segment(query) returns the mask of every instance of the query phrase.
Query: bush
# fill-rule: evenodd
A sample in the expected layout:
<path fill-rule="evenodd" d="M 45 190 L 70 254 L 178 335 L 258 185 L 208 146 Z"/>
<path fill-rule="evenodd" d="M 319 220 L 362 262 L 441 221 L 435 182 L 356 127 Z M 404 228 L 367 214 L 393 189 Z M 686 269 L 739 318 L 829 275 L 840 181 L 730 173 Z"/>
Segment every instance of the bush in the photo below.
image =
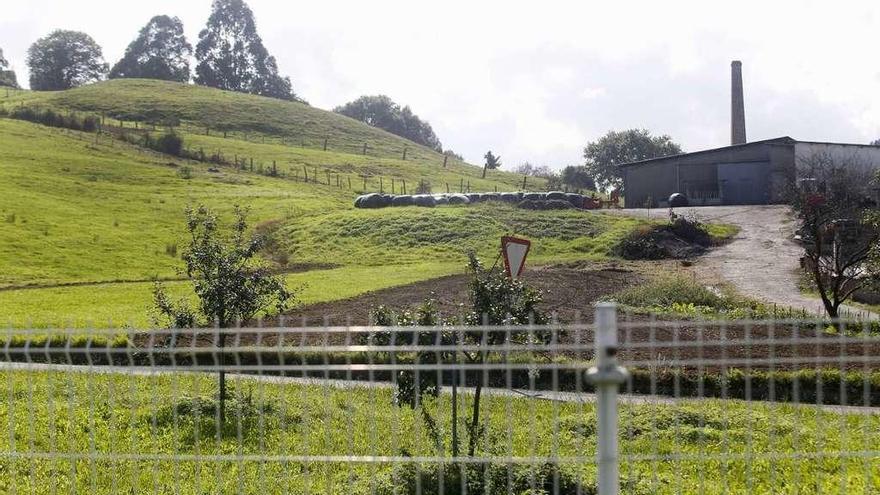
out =
<path fill-rule="evenodd" d="M 560 470 L 558 465 L 547 463 L 537 466 L 486 462 L 482 463 L 418 465 L 414 463 L 395 468 L 385 480 L 379 481 L 376 494 L 414 494 L 418 493 L 455 495 L 466 494 L 505 495 L 511 493 L 534 495 L 555 494 L 563 495 L 576 494 L 584 495 L 597 494 L 597 489 L 594 484 L 586 485 L 571 475 Z"/>
<path fill-rule="evenodd" d="M 178 168 L 177 174 L 181 179 L 188 180 L 192 178 L 193 176 L 191 167 L 187 166 L 184 166 L 179 169 Z"/>
<path fill-rule="evenodd" d="M 183 149 L 183 138 L 172 131 L 164 134 L 157 139 L 154 144 L 154 149 L 157 151 L 175 156 L 181 156 Z"/>
<path fill-rule="evenodd" d="M 676 304 L 690 304 L 698 306 L 718 308 L 728 306 L 721 296 L 690 278 L 682 276 L 665 276 L 648 283 L 627 289 L 615 295 L 617 302 L 633 307 L 666 307 Z"/>

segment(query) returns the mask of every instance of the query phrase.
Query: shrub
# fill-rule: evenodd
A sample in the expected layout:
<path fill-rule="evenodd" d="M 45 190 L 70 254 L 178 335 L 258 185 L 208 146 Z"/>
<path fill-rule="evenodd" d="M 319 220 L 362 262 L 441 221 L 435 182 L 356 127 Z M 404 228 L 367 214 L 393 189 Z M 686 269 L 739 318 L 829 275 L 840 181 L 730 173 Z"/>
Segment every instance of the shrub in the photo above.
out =
<path fill-rule="evenodd" d="M 586 485 L 582 481 L 563 471 L 555 464 L 547 463 L 536 466 L 528 465 L 493 463 L 483 463 L 419 465 L 414 463 L 395 468 L 386 479 L 379 482 L 375 493 L 384 494 L 412 494 L 421 493 L 457 495 L 462 494 L 484 494 L 488 495 L 518 493 L 533 495 L 556 494 L 562 495 L 577 494 L 584 495 L 597 494 L 597 489 L 594 484 Z"/>
<path fill-rule="evenodd" d="M 181 156 L 183 149 L 183 138 L 172 131 L 164 134 L 155 141 L 154 149 L 157 151 L 175 156 Z"/>
<path fill-rule="evenodd" d="M 674 304 L 688 304 L 698 306 L 717 308 L 726 306 L 724 299 L 718 294 L 707 288 L 690 278 L 682 276 L 663 276 L 649 283 L 627 289 L 615 295 L 615 298 L 619 303 L 634 307 L 668 307 Z"/>
<path fill-rule="evenodd" d="M 187 180 L 192 178 L 193 176 L 191 167 L 187 166 L 183 166 L 177 170 L 177 175 L 182 179 Z"/>

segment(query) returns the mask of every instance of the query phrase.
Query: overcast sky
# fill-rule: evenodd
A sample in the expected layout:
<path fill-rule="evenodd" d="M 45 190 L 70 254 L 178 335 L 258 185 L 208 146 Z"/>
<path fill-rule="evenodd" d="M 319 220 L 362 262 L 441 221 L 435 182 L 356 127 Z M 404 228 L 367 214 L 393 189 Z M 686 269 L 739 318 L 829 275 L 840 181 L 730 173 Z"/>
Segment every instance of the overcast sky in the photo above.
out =
<path fill-rule="evenodd" d="M 612 129 L 639 127 L 673 136 L 688 152 L 729 143 L 729 73 L 731 59 L 743 60 L 747 130 L 749 141 L 788 135 L 797 139 L 864 143 L 880 137 L 880 2 L 695 1 L 589 2 L 447 0 L 439 1 L 295 1 L 249 0 L 266 47 L 278 60 L 281 71 L 291 77 L 296 92 L 317 107 L 328 109 L 364 94 L 386 94 L 430 122 L 442 143 L 476 164 L 488 148 L 500 155 L 506 168 L 526 161 L 558 167 L 581 162 L 583 145 Z M 25 61 L 27 47 L 38 38 L 57 28 L 87 31 L 102 47 L 107 61 L 114 64 L 145 23 L 156 13 L 181 17 L 193 46 L 209 14 L 211 0 L 152 0 L 146 3 L 115 0 L 33 0 L 18 3 L 4 0 L 0 12 L 0 45 L 24 84 L 27 80 Z"/>

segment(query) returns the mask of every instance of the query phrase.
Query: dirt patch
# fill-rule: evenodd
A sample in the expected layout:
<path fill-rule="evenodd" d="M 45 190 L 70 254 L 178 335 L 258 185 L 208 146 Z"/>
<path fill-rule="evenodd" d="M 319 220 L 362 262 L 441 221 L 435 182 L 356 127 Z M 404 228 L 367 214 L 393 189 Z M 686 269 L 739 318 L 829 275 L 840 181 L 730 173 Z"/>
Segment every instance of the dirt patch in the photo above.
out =
<path fill-rule="evenodd" d="M 439 310 L 445 315 L 455 315 L 460 313 L 468 298 L 468 275 L 460 274 L 367 293 L 350 299 L 311 305 L 296 309 L 287 315 L 288 322 L 295 324 L 328 325 L 368 324 L 370 310 L 380 305 L 398 308 L 414 307 L 429 297 L 436 300 Z M 532 286 L 542 291 L 544 302 L 540 307 L 548 313 L 555 313 L 559 322 L 592 321 L 593 313 L 592 305 L 603 297 L 638 284 L 644 280 L 644 276 L 633 270 L 613 265 L 600 267 L 586 264 L 569 264 L 529 270 L 524 275 L 524 280 Z"/>

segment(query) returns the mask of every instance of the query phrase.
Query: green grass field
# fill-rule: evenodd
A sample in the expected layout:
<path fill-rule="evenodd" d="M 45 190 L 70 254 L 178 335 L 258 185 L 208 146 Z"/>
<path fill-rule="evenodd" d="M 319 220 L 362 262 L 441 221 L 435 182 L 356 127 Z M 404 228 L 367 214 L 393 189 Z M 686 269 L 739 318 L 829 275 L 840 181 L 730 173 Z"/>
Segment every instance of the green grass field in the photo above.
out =
<path fill-rule="evenodd" d="M 258 456 L 435 456 L 439 453 L 419 412 L 391 406 L 390 389 L 339 388 L 233 380 L 236 399 L 229 406 L 229 425 L 218 435 L 213 411 L 215 378 L 207 375 L 145 376 L 3 371 L 10 399 L 0 402 L 0 422 L 10 430 L 0 440 L 0 451 L 17 453 L 0 461 L 0 491 L 7 493 L 53 492 L 124 493 L 392 493 L 391 465 L 381 463 L 313 462 L 306 468 L 298 462 L 260 461 Z M 863 457 L 843 453 L 875 452 L 880 416 L 821 411 L 813 407 L 712 400 L 675 405 L 622 405 L 620 447 L 625 459 L 620 468 L 624 493 L 872 493 L 880 488 L 880 461 L 874 454 Z M 478 453 L 485 456 L 588 458 L 596 454 L 595 413 L 592 403 L 563 403 L 486 395 L 482 408 L 486 437 Z M 436 420 L 436 428 L 447 452 L 450 432 L 448 395 L 425 406 Z M 562 463 L 562 474 L 591 488 L 595 482 L 595 463 L 591 460 Z M 470 411 L 470 395 L 462 397 L 462 411 Z M 218 456 L 222 458 L 193 460 L 192 456 Z M 80 454 L 80 459 L 56 454 Z"/>
<path fill-rule="evenodd" d="M 64 325 L 146 325 L 152 279 L 171 280 L 171 289 L 185 295 L 187 289 L 179 283 L 180 253 L 184 246 L 184 208 L 204 203 L 226 217 L 236 203 L 251 208 L 251 224 L 275 238 L 267 258 L 281 272 L 313 266 L 313 270 L 287 275 L 292 284 L 306 286 L 301 303 L 328 301 L 390 286 L 426 279 L 459 271 L 470 248 L 492 259 L 502 234 L 517 233 L 535 240 L 531 263 L 607 258 L 611 245 L 638 221 L 583 212 L 534 212 L 498 205 L 420 209 L 355 210 L 351 205 L 368 175 L 367 190 L 378 190 L 381 176 L 383 190 L 400 192 L 405 180 L 409 192 L 423 180 L 437 193 L 469 183 L 472 190 L 517 190 L 522 177 L 494 170 L 481 180 L 482 169 L 452 159 L 444 169 L 441 155 L 342 116 L 299 104 L 160 81 L 116 80 L 62 92 L 13 92 L 0 103 L 7 110 L 20 105 L 106 115 L 109 125 L 139 121 L 142 130 L 149 121 L 177 119 L 187 147 L 230 157 L 254 158 L 256 169 L 275 162 L 282 177 L 172 158 L 103 135 L 99 136 L 8 119 L 0 120 L 0 325 L 45 327 Z M 366 157 L 345 147 L 364 141 L 370 146 Z M 331 185 L 301 181 L 306 172 L 313 179 L 317 168 L 320 183 L 330 173 Z M 397 155 L 401 145 L 409 148 L 406 161 Z M 541 180 L 529 178 L 531 187 L 543 187 Z M 327 152 L 319 146 L 328 135 Z M 335 185 L 339 173 L 343 188 Z"/>

